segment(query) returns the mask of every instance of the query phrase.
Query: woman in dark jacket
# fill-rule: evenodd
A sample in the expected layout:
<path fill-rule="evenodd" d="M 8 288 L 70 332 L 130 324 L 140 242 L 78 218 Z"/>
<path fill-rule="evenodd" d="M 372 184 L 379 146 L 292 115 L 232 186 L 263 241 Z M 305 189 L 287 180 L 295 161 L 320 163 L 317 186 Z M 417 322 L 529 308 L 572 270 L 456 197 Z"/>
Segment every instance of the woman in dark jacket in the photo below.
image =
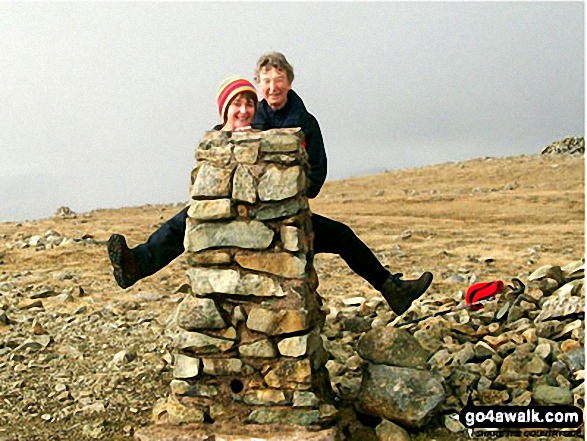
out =
<path fill-rule="evenodd" d="M 322 135 L 316 118 L 308 112 L 301 98 L 291 87 L 294 77 L 293 68 L 282 53 L 273 52 L 261 56 L 256 64 L 255 79 L 263 97 L 258 107 L 253 126 L 260 129 L 300 127 L 304 133 L 311 169 L 309 190 L 307 196 L 312 199 L 317 196 L 326 177 L 327 163 Z M 381 264 L 371 251 L 354 233 L 347 225 L 314 213 L 312 219 L 314 234 L 314 253 L 331 253 L 340 255 L 353 271 L 365 279 L 376 289 L 380 291 L 392 309 L 398 314 L 405 312 L 414 300 L 420 296 L 428 289 L 433 277 L 430 272 L 425 272 L 418 280 L 401 281 L 402 273 L 390 274 Z"/>

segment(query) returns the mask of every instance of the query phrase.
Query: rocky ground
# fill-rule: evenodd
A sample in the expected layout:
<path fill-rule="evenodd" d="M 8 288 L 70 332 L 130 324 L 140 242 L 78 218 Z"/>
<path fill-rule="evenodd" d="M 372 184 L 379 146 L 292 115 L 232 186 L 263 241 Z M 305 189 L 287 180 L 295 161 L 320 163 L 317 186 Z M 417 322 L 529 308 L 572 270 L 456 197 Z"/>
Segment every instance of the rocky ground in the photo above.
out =
<path fill-rule="evenodd" d="M 165 323 L 182 297 L 187 264 L 182 256 L 164 270 L 123 292 L 112 279 L 105 244 L 111 232 L 124 233 L 133 247 L 184 205 L 177 204 L 94 211 L 77 215 L 63 210 L 53 218 L 17 223 L 0 223 L 0 396 L 0 439 L 13 440 L 130 439 L 136 429 L 149 424 L 153 402 L 167 394 L 171 373 L 170 343 L 164 335 Z M 408 319 L 460 301 L 471 282 L 499 279 L 509 282 L 514 276 L 527 283 L 529 275 L 543 265 L 567 265 L 584 257 L 584 164 L 582 156 L 540 155 L 498 159 L 486 158 L 326 183 L 319 197 L 311 202 L 313 211 L 347 223 L 372 248 L 379 259 L 393 272 L 403 272 L 407 278 L 429 269 L 436 277 L 425 301 L 419 302 L 405 315 Z M 350 405 L 360 384 L 365 364 L 357 345 L 362 334 L 397 320 L 376 291 L 352 272 L 338 256 L 318 255 L 315 263 L 320 281 L 319 291 L 330 314 L 324 331 L 332 357 L 328 365 L 339 400 L 341 428 L 350 439 L 373 440 L 378 419 L 361 415 L 357 418 Z M 409 429 L 410 439 L 465 439 L 465 433 L 448 431 L 445 419 L 453 410 L 446 404 L 441 413 L 420 429 Z M 454 362 L 455 353 L 468 348 L 466 336 L 462 340 L 442 343 L 456 345 L 427 363 L 441 371 Z M 554 336 L 579 319 L 580 328 L 567 330 L 565 337 L 582 343 L 583 316 L 569 315 L 548 339 L 563 344 Z M 570 384 L 542 384 L 551 387 L 576 388 L 578 367 L 563 375 Z M 452 392 L 454 409 L 462 384 L 446 380 Z M 547 373 L 538 360 L 531 381 Z M 559 354 L 551 346 L 547 363 L 553 364 Z M 465 326 L 467 318 L 458 316 L 446 321 Z M 474 354 L 477 347 L 478 340 L 469 339 Z M 517 397 L 500 394 L 506 403 Z M 502 364 L 509 353 L 502 348 Z M 476 316 L 470 313 L 471 326 Z"/>

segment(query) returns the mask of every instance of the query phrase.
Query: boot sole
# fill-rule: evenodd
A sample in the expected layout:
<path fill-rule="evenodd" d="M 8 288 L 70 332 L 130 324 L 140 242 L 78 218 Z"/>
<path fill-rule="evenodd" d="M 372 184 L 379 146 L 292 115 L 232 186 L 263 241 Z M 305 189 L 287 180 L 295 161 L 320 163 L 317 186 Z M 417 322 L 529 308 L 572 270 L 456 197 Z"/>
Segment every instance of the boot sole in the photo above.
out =
<path fill-rule="evenodd" d="M 109 239 L 107 249 L 108 247 L 108 255 L 113 268 L 113 274 L 117 283 L 121 288 L 125 289 L 132 285 L 124 276 L 123 266 L 124 268 L 124 252 L 128 247 L 123 236 L 114 233 Z"/>

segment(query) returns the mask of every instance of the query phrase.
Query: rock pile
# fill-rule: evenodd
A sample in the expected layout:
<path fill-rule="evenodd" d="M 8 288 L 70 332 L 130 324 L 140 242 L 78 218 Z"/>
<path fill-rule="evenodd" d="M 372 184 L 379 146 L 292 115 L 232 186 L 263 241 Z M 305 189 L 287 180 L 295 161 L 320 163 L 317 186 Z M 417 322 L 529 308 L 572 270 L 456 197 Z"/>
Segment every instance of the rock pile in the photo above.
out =
<path fill-rule="evenodd" d="M 569 154 L 584 154 L 585 150 L 585 141 L 583 137 L 572 137 L 568 136 L 563 139 L 555 142 L 547 146 L 542 149 L 541 154 L 560 154 L 564 153 Z"/>
<path fill-rule="evenodd" d="M 527 292 L 516 297 L 512 292 L 503 293 L 497 301 L 489 302 L 480 312 L 460 314 L 456 319 L 431 318 L 412 327 L 410 331 L 423 348 L 433 354 L 428 360 L 428 366 L 432 373 L 443 377 L 447 398 L 440 408 L 445 413 L 458 412 L 467 401 L 469 390 L 473 390 L 474 402 L 486 405 L 573 404 L 584 408 L 584 328 L 583 323 L 585 298 L 584 289 L 584 263 L 580 261 L 564 266 L 546 266 L 539 268 L 529 276 Z M 463 429 L 447 416 L 446 424 L 449 429 L 458 430 Z"/>
<path fill-rule="evenodd" d="M 457 314 L 435 317 L 404 327 L 395 327 L 399 322 L 413 317 L 464 304 L 462 292 L 454 298 L 418 300 L 406 317 L 397 318 L 384 327 L 376 319 L 371 322 L 372 329 L 367 332 L 349 326 L 350 318 L 340 320 L 346 329 L 354 328 L 358 332 L 348 336 L 347 340 L 359 340 L 355 348 L 361 359 L 360 385 L 355 385 L 351 397 L 357 410 L 383 419 L 379 432 L 393 427 L 398 439 L 407 439 L 408 433 L 390 423 L 412 430 L 435 424 L 435 418 L 441 418 L 448 429 L 457 433 L 465 428 L 452 417 L 465 405 L 472 390 L 474 403 L 486 405 L 571 404 L 584 408 L 584 261 L 577 261 L 562 267 L 549 265 L 539 268 L 527 277 L 527 290 L 519 296 L 508 289 L 479 311 L 462 310 Z M 343 387 L 346 374 L 336 384 L 344 394 L 349 392 Z M 329 362 L 329 367 L 345 363 L 341 357 Z M 354 313 L 371 310 L 364 302 Z M 369 324 L 368 320 L 357 315 L 352 322 L 364 321 Z M 347 372 L 352 358 L 351 354 L 346 367 Z M 342 366 L 336 373 L 346 372 Z"/>
<path fill-rule="evenodd" d="M 336 413 L 332 401 L 329 377 L 325 364 L 328 357 L 320 335 L 324 320 L 313 262 L 311 218 L 305 193 L 308 173 L 307 157 L 302 145 L 303 133 L 297 129 L 244 133 L 209 132 L 201 142 L 196 154 L 198 165 L 192 173 L 191 202 L 184 243 L 190 268 L 188 274 L 191 290 L 178 307 L 169 324 L 169 331 L 174 340 L 174 376 L 169 397 L 154 407 L 154 420 L 174 424 L 183 423 L 228 422 L 243 424 L 273 424 L 317 427 L 329 425 Z"/>
<path fill-rule="evenodd" d="M 77 213 L 76 213 L 68 207 L 66 206 L 60 206 L 56 211 L 53 216 L 53 217 L 57 217 L 67 219 L 73 219 L 77 217 Z"/>

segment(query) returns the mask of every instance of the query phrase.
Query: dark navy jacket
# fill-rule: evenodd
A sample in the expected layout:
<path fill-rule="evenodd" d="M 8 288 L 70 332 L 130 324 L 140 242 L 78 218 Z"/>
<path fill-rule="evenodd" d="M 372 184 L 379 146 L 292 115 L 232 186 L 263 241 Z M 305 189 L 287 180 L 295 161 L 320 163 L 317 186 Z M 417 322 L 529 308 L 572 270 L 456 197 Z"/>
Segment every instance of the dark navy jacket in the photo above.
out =
<path fill-rule="evenodd" d="M 305 135 L 306 149 L 309 159 L 309 163 L 311 168 L 309 180 L 310 184 L 307 193 L 308 198 L 313 198 L 317 196 L 326 178 L 327 172 L 327 160 L 322 135 L 316 118 L 308 112 L 301 98 L 292 89 L 288 93 L 286 104 L 280 109 L 276 110 L 272 109 L 264 99 L 260 102 L 254 119 L 252 125 L 255 129 L 265 130 L 276 128 L 285 128 L 300 127 Z"/>

